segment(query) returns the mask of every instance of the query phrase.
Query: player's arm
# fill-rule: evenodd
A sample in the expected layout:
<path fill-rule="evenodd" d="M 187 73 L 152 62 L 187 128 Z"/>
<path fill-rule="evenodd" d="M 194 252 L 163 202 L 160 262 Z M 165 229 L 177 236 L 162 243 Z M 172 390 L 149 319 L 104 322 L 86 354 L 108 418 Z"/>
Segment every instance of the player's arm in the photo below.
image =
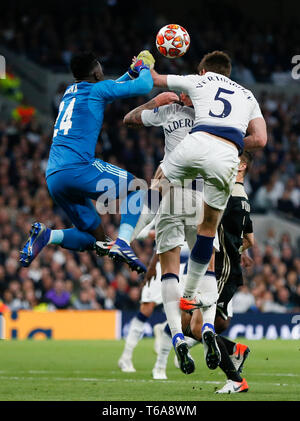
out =
<path fill-rule="evenodd" d="M 267 134 L 266 123 L 261 112 L 259 105 L 255 98 L 254 99 L 253 104 L 253 108 L 251 114 L 250 119 L 247 130 L 247 135 L 244 139 L 244 144 L 245 150 L 249 150 L 251 151 L 263 148 L 267 142 Z"/>
<path fill-rule="evenodd" d="M 121 81 L 107 80 L 96 83 L 92 90 L 90 97 L 91 101 L 111 102 L 119 98 L 124 98 L 141 95 L 145 95 L 149 93 L 153 86 L 153 82 L 151 74 L 149 68 L 142 63 L 140 65 L 136 65 L 135 68 L 139 75 L 136 79 L 131 80 Z"/>
<path fill-rule="evenodd" d="M 168 87 L 167 80 L 168 75 L 164 75 L 158 74 L 155 70 L 151 70 L 151 74 L 153 79 L 154 86 L 157 87 L 166 88 Z"/>
<path fill-rule="evenodd" d="M 141 127 L 145 125 L 147 126 L 152 125 L 156 126 L 160 126 L 162 123 L 160 116 L 160 113 L 156 112 L 149 124 L 149 122 L 145 123 L 145 120 L 143 120 L 142 115 L 143 111 L 148 110 L 153 110 L 161 106 L 171 104 L 175 102 L 175 101 L 179 101 L 179 97 L 175 93 L 171 92 L 165 92 L 158 95 L 146 103 L 134 109 L 125 115 L 123 120 L 124 124 L 130 127 Z"/>
<path fill-rule="evenodd" d="M 253 232 L 251 233 L 244 234 L 243 239 L 242 249 L 241 258 L 241 266 L 247 268 L 247 267 L 251 267 L 254 263 L 253 259 L 249 256 L 248 249 L 254 246 L 254 236 Z"/>
<path fill-rule="evenodd" d="M 147 281 L 149 285 L 151 280 L 154 277 L 156 277 L 156 266 L 159 260 L 159 257 L 155 249 L 154 252 L 148 267 L 148 269 L 145 275 L 145 284 Z"/>
<path fill-rule="evenodd" d="M 241 258 L 241 263 L 242 267 L 251 267 L 254 263 L 251 257 L 249 256 L 248 249 L 254 246 L 254 239 L 253 226 L 252 221 L 249 214 L 248 213 L 244 230 L 243 237 L 242 251 Z"/>
<path fill-rule="evenodd" d="M 194 77 L 191 75 L 186 76 L 172 75 L 162 75 L 158 74 L 155 70 L 151 70 L 153 81 L 155 87 L 168 88 L 173 91 L 178 91 L 183 92 L 188 94 L 189 93 L 189 89 L 191 85 L 191 79 Z"/>
<path fill-rule="evenodd" d="M 243 232 L 243 246 L 242 251 L 244 251 L 248 249 L 249 248 L 254 246 L 254 241 L 253 224 L 250 215 L 250 213 L 247 213 L 244 227 Z"/>
<path fill-rule="evenodd" d="M 242 250 L 243 252 L 248 249 L 254 246 L 254 234 L 253 232 L 251 233 L 244 234 L 243 239 L 243 246 Z"/>
<path fill-rule="evenodd" d="M 142 60 L 144 64 L 145 65 L 149 67 L 149 69 L 153 69 L 154 68 L 155 60 L 151 53 L 147 50 L 144 50 L 139 53 L 137 57 L 135 55 L 132 59 L 132 63 L 126 73 L 117 79 L 116 82 L 121 82 L 131 80 L 137 78 L 139 74 L 138 73 L 135 69 L 135 67 L 136 63 L 140 60 Z"/>
<path fill-rule="evenodd" d="M 253 151 L 259 149 L 263 148 L 266 145 L 267 141 L 267 135 L 266 124 L 264 118 L 260 117 L 259 117 L 250 121 L 247 130 L 248 134 L 244 139 L 244 146 L 245 150 Z"/>

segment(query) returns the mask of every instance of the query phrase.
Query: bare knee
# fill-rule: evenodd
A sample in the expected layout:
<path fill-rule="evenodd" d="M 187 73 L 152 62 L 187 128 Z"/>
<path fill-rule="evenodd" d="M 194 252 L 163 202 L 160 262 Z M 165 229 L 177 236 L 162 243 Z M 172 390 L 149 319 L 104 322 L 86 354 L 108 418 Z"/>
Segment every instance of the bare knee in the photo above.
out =
<path fill-rule="evenodd" d="M 147 302 L 149 303 L 141 303 L 140 307 L 140 311 L 144 316 L 149 317 L 151 316 L 156 306 L 156 303 L 152 302 Z"/>

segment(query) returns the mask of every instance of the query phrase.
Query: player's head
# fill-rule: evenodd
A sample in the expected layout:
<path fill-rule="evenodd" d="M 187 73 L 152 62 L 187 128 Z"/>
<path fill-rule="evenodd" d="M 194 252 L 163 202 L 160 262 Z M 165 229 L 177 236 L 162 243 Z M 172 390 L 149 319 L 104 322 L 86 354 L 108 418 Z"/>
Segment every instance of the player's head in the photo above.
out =
<path fill-rule="evenodd" d="M 79 81 L 86 80 L 90 82 L 95 82 L 99 81 L 103 79 L 103 73 L 102 68 L 95 54 L 91 52 L 82 52 L 77 54 L 73 55 L 70 65 L 71 70 L 75 79 Z"/>
<path fill-rule="evenodd" d="M 248 172 L 250 170 L 253 159 L 253 155 L 248 151 L 244 151 L 242 155 L 240 157 L 240 162 L 238 170 L 241 175 L 242 173 L 244 177 Z"/>
<path fill-rule="evenodd" d="M 200 75 L 202 75 L 209 71 L 221 74 L 227 77 L 229 77 L 231 73 L 231 60 L 229 56 L 225 52 L 221 51 L 213 51 L 213 52 L 206 54 L 202 59 L 198 66 L 198 71 Z"/>
<path fill-rule="evenodd" d="M 192 106 L 193 104 L 189 96 L 186 94 L 182 92 L 180 95 L 180 101 L 186 106 Z"/>

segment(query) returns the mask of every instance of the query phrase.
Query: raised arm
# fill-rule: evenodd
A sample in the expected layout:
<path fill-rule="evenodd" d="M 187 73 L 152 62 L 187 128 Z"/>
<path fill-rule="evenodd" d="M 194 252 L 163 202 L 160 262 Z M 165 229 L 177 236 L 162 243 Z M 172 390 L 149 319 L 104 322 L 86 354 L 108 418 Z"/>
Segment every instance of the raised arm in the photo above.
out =
<path fill-rule="evenodd" d="M 152 110 L 158 107 L 174 103 L 175 101 L 179 101 L 179 97 L 175 93 L 171 92 L 165 92 L 158 95 L 146 103 L 134 109 L 125 115 L 124 120 L 123 118 L 123 123 L 129 127 L 140 127 L 144 126 L 142 119 L 142 112 L 145 110 Z"/>
<path fill-rule="evenodd" d="M 151 70 L 151 74 L 153 79 L 154 86 L 157 87 L 166 88 L 168 87 L 167 82 L 167 75 L 162 75 L 158 74 L 155 70 Z"/>
<path fill-rule="evenodd" d="M 263 117 L 259 117 L 252 119 L 249 123 L 247 131 L 248 131 L 248 135 L 244 138 L 244 144 L 245 150 L 253 151 L 259 149 L 263 148 L 266 145 L 267 141 L 267 134 L 266 125 L 265 121 Z"/>

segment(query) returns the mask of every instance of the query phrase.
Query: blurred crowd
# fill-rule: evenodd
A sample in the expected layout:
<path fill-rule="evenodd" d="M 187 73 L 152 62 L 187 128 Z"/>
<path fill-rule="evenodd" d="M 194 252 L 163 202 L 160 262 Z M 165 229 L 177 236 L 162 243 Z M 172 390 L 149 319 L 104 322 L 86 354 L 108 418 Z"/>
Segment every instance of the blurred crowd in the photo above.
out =
<path fill-rule="evenodd" d="M 25 5 L 12 9 L 9 4 L 4 7 L 0 17 L 0 42 L 19 54 L 23 55 L 53 71 L 67 71 L 72 54 L 79 49 L 93 50 L 98 54 L 106 74 L 117 74 L 120 70 L 120 62 L 127 66 L 131 61 L 132 55 L 146 48 L 158 55 L 155 48 L 155 35 L 162 26 L 171 23 L 179 23 L 188 29 L 192 40 L 190 50 L 184 59 L 170 60 L 164 59 L 160 56 L 159 71 L 169 71 L 194 72 L 201 56 L 206 52 L 218 49 L 230 51 L 233 61 L 233 75 L 240 83 L 269 82 L 280 85 L 291 83 L 291 58 L 298 52 L 299 40 L 299 32 L 296 25 L 282 23 L 256 22 L 234 5 L 213 1 L 190 4 L 188 8 L 180 7 L 180 22 L 178 22 L 178 6 L 170 7 L 164 11 L 163 5 L 132 0 L 130 3 L 121 1 L 90 1 L 76 5 L 76 14 L 70 12 L 68 4 L 61 3 L 43 12 L 42 5 L 39 9 Z"/>
<path fill-rule="evenodd" d="M 128 270 L 127 265 L 116 265 L 108 258 L 98 258 L 94 252 L 75 253 L 53 245 L 46 247 L 28 269 L 19 266 L 19 251 L 28 235 L 32 222 L 40 221 L 52 228 L 60 229 L 70 227 L 70 223 L 63 211 L 54 204 L 48 193 L 44 174 L 47 162 L 52 133 L 42 130 L 34 114 L 29 122 L 16 119 L 0 121 L 0 306 L 14 310 L 23 309 L 107 309 L 138 310 L 141 286 L 137 273 Z M 253 166 L 247 178 L 246 185 L 254 210 L 265 211 L 279 209 L 286 216 L 299 217 L 300 187 L 300 97 L 288 99 L 283 95 L 268 95 L 263 92 L 259 100 L 268 125 L 268 146 L 262 151 L 256 152 Z M 256 245 L 251 252 L 255 265 L 245 271 L 245 285 L 238 293 L 234 301 L 234 311 L 245 311 L 249 310 L 286 312 L 300 310 L 300 251 L 292 247 L 288 234 L 283 235 L 281 241 L 277 244 L 271 230 L 265 243 Z M 149 183 L 164 153 L 162 130 L 158 128 L 142 129 L 138 131 L 124 127 L 122 120 L 126 112 L 145 101 L 145 97 L 114 102 L 106 110 L 103 128 L 95 156 L 100 156 L 105 160 L 125 168 Z M 143 243 L 135 241 L 134 248 L 145 265 L 150 260 L 153 249 L 152 239 L 146 239 Z M 102 215 L 103 224 L 107 234 L 114 239 L 120 222 L 119 215 Z"/>

